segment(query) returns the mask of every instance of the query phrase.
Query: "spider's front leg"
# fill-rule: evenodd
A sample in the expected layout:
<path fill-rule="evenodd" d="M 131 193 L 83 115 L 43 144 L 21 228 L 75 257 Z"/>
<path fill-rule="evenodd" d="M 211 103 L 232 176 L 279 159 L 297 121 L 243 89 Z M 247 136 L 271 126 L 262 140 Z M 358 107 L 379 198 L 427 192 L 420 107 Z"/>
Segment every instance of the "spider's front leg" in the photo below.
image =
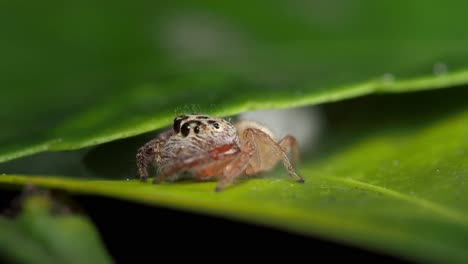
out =
<path fill-rule="evenodd" d="M 249 164 L 250 159 L 253 157 L 255 150 L 249 141 L 242 149 L 238 156 L 224 168 L 221 179 L 215 188 L 215 192 L 218 192 L 225 188 L 228 184 L 232 183 L 236 177 L 240 176 L 245 171 Z"/>
<path fill-rule="evenodd" d="M 160 171 L 159 177 L 155 177 L 154 183 L 156 184 L 161 182 L 177 173 L 185 172 L 185 171 L 190 173 L 196 178 L 200 180 L 207 180 L 214 176 L 224 175 L 223 174 L 224 169 L 238 157 L 241 151 L 236 144 L 228 144 L 219 146 L 209 151 L 200 153 L 189 153 L 184 155 L 180 155 L 177 159 L 173 160 L 171 164 Z"/>
<path fill-rule="evenodd" d="M 167 131 L 157 138 L 150 141 L 141 147 L 137 152 L 136 159 L 138 170 L 138 174 L 141 181 L 146 181 L 148 177 L 147 167 L 155 163 L 157 158 L 160 153 L 162 146 L 166 143 L 168 138 L 172 135 L 173 131 Z"/>
<path fill-rule="evenodd" d="M 138 170 L 138 174 L 140 178 L 141 181 L 146 181 L 148 177 L 148 173 L 147 169 L 150 164 L 154 162 L 155 150 L 156 146 L 158 142 L 158 139 L 154 139 L 147 143 L 141 147 L 139 149 L 137 153 L 136 158 Z"/>

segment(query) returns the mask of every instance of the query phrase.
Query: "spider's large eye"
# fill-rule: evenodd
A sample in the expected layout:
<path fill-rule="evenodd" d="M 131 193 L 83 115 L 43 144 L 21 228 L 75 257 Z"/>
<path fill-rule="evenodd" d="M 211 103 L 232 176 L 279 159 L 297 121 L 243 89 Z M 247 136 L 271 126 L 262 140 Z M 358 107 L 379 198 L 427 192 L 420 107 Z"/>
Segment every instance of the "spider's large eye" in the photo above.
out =
<path fill-rule="evenodd" d="M 218 128 L 220 127 L 218 123 L 214 123 L 213 125 L 216 129 L 220 129 Z"/>
<path fill-rule="evenodd" d="M 173 125 L 173 129 L 176 134 L 180 132 L 181 127 L 180 126 L 182 121 L 186 120 L 190 117 L 189 116 L 183 115 L 180 116 L 175 118 L 174 121 Z"/>
<path fill-rule="evenodd" d="M 186 124 L 182 125 L 181 130 L 181 132 L 184 137 L 188 136 L 188 135 L 190 132 L 190 123 L 184 123 Z"/>
<path fill-rule="evenodd" d="M 176 134 L 179 133 L 180 129 L 180 127 L 182 119 L 180 118 L 175 118 L 174 121 L 173 125 L 173 129 Z"/>

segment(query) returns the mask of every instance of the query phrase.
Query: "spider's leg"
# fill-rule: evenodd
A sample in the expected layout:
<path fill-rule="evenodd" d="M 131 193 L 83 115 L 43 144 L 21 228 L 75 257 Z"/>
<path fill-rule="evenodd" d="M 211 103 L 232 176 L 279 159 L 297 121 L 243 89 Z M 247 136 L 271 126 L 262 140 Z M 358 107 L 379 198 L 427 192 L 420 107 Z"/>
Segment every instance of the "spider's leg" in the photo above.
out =
<path fill-rule="evenodd" d="M 218 176 L 226 163 L 229 163 L 239 155 L 240 150 L 238 146 L 234 144 L 226 144 L 228 145 L 223 145 L 209 151 L 203 153 L 199 153 L 181 156 L 170 166 L 163 168 L 159 177 L 154 179 L 154 183 L 158 183 L 170 176 L 183 171 L 190 171 L 194 173 L 197 178 L 202 180 L 212 176 Z"/>
<path fill-rule="evenodd" d="M 147 169 L 149 165 L 153 163 L 155 156 L 155 149 L 160 140 L 159 139 L 155 139 L 150 141 L 144 145 L 140 148 L 139 149 L 137 153 L 136 158 L 138 170 L 138 174 L 140 178 L 141 181 L 146 181 L 148 177 L 148 173 Z"/>
<path fill-rule="evenodd" d="M 223 172 L 225 168 L 237 158 L 237 155 L 233 155 L 220 160 L 213 160 L 202 165 L 192 168 L 191 170 L 196 178 L 199 180 L 203 181 L 208 180 L 214 177 L 219 178 L 223 176 Z"/>
<path fill-rule="evenodd" d="M 268 135 L 262 131 L 258 129 L 252 128 L 248 128 L 250 129 L 246 129 L 244 133 L 251 134 L 251 137 L 257 138 L 263 141 L 272 148 L 274 154 L 279 156 L 281 160 L 282 160 L 284 165 L 287 169 L 289 174 L 298 182 L 300 183 L 304 183 L 304 182 L 303 178 L 298 175 L 295 171 L 284 149 Z M 291 139 L 286 139 L 289 140 Z"/>
<path fill-rule="evenodd" d="M 292 163 L 293 165 L 297 165 L 298 164 L 300 159 L 299 160 L 300 155 L 299 148 L 297 141 L 294 137 L 290 135 L 287 135 L 281 139 L 278 143 L 284 151 L 288 152 L 290 151 L 292 155 Z"/>
<path fill-rule="evenodd" d="M 214 191 L 218 192 L 225 188 L 229 184 L 233 182 L 235 178 L 241 175 L 246 169 L 249 164 L 250 160 L 254 154 L 254 149 L 251 144 L 247 143 L 242 150 L 235 159 L 224 168 L 223 175 L 221 179 L 217 185 Z"/>

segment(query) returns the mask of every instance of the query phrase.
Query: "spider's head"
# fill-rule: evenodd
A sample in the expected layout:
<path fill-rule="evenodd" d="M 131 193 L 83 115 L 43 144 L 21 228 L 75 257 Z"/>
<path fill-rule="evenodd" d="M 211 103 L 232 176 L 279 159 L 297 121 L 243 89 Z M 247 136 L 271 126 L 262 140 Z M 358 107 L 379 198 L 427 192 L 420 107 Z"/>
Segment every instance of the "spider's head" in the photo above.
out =
<path fill-rule="evenodd" d="M 204 115 L 182 115 L 174 119 L 173 128 L 175 134 L 181 137 L 186 138 L 196 138 L 201 140 L 212 141 L 218 145 L 226 144 L 230 144 L 234 142 L 238 142 L 238 137 L 236 129 L 233 124 L 223 119 Z"/>

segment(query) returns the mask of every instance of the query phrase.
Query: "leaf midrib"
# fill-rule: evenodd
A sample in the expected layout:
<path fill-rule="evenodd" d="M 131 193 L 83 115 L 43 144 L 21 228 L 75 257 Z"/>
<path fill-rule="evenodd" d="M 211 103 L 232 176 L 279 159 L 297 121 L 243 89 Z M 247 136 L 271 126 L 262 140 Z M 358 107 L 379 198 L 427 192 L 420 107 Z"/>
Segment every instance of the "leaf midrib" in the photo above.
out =
<path fill-rule="evenodd" d="M 386 196 L 413 204 L 422 208 L 430 210 L 436 214 L 466 227 L 468 227 L 468 217 L 465 215 L 451 208 L 441 204 L 422 198 L 414 196 L 410 196 L 400 192 L 384 187 L 364 182 L 350 178 L 347 178 L 332 176 L 322 178 L 324 179 L 349 185 L 354 187 L 358 187 L 367 190 L 381 194 Z"/>

